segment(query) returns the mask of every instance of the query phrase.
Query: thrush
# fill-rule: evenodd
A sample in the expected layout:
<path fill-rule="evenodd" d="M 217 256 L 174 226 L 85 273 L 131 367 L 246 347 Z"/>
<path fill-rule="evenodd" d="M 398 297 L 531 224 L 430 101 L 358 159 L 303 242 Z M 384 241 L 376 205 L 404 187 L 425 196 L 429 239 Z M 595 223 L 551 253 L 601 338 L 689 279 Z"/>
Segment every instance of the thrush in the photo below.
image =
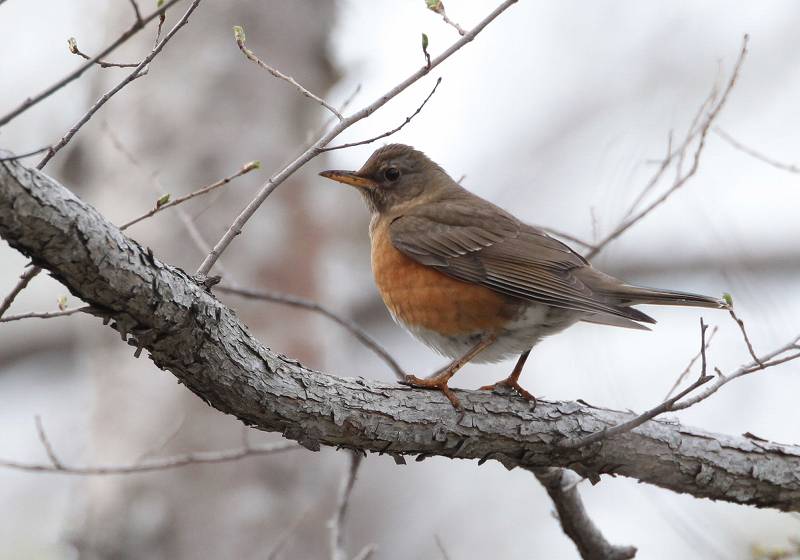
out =
<path fill-rule="evenodd" d="M 644 330 L 656 320 L 632 306 L 640 304 L 670 305 L 723 308 L 724 301 L 703 295 L 631 285 L 593 268 L 585 258 L 541 229 L 524 223 L 508 212 L 463 188 L 424 153 L 402 144 L 389 144 L 375 151 L 358 171 L 324 170 L 322 176 L 354 187 L 361 193 L 370 211 L 371 262 L 376 285 L 392 317 L 419 340 L 453 361 L 426 379 L 407 374 L 404 382 L 408 385 L 441 390 L 457 408 L 460 404 L 447 383 L 466 362 L 495 362 L 518 356 L 515 367 L 506 379 L 481 389 L 494 389 L 504 384 L 535 404 L 535 398 L 519 384 L 519 377 L 532 348 L 542 339 L 581 321 Z"/>

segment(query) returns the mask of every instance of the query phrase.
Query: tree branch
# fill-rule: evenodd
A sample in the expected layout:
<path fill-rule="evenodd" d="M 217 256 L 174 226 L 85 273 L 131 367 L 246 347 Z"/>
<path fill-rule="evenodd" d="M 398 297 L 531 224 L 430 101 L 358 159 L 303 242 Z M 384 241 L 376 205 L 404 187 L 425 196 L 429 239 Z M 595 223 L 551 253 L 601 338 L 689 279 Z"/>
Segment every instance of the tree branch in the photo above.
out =
<path fill-rule="evenodd" d="M 609 543 L 588 515 L 584 507 L 575 483 L 568 480 L 569 471 L 561 468 L 544 467 L 531 469 L 531 471 L 545 488 L 555 505 L 558 519 L 565 534 L 573 541 L 584 560 L 627 560 L 635 557 L 637 548 L 630 546 L 616 546 Z"/>
<path fill-rule="evenodd" d="M 46 175 L 15 162 L 0 162 L 0 237 L 48 270 L 76 296 L 92 306 L 91 313 L 105 319 L 134 348 L 147 350 L 156 366 L 170 371 L 188 388 L 217 409 L 265 431 L 276 431 L 316 451 L 322 444 L 389 454 L 401 462 L 404 454 L 498 461 L 507 467 L 567 467 L 594 481 L 602 474 L 621 475 L 695 496 L 800 512 L 800 446 L 782 445 L 749 438 L 709 433 L 672 422 L 650 421 L 631 431 L 579 449 L 566 449 L 556 444 L 563 439 L 581 437 L 627 421 L 635 415 L 572 402 L 539 402 L 534 410 L 526 400 L 479 391 L 458 391 L 464 411 L 456 412 L 443 394 L 365 379 L 339 378 L 307 369 L 295 361 L 269 350 L 254 338 L 236 315 L 189 275 L 156 259 L 152 252 L 127 237 L 95 210 Z"/>

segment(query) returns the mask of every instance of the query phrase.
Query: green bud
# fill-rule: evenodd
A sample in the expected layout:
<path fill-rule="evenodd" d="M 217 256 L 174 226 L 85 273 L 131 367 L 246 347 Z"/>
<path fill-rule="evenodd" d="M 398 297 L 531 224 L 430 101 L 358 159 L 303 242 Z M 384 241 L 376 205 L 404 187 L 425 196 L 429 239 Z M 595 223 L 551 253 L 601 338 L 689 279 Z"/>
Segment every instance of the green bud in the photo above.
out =
<path fill-rule="evenodd" d="M 424 33 L 422 33 L 422 47 L 423 51 L 427 51 L 427 49 L 429 42 L 428 36 Z"/>
<path fill-rule="evenodd" d="M 233 26 L 233 30 L 235 39 L 238 42 L 245 42 L 245 34 L 244 30 L 242 26 Z"/>
<path fill-rule="evenodd" d="M 170 194 L 168 193 L 163 195 L 156 201 L 156 208 L 160 208 L 166 204 L 170 201 Z"/>
<path fill-rule="evenodd" d="M 733 304 L 733 299 L 731 295 L 731 294 L 727 292 L 723 294 L 723 299 L 728 306 L 732 306 Z"/>

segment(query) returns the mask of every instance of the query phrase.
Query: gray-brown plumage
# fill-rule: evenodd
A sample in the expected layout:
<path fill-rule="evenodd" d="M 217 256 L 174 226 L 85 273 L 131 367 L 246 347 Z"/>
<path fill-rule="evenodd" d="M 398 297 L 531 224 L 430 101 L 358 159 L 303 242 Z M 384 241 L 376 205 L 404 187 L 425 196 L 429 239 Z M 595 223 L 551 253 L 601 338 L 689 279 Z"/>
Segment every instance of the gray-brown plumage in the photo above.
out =
<path fill-rule="evenodd" d="M 494 361 L 513 355 L 524 355 L 507 383 L 524 392 L 515 382 L 528 351 L 542 338 L 579 321 L 646 329 L 642 324 L 656 321 L 631 305 L 645 304 L 723 307 L 724 303 L 715 298 L 688 293 L 632 286 L 595 269 L 584 258 L 537 227 L 525 224 L 507 212 L 461 187 L 439 166 L 422 153 L 406 145 L 394 144 L 378 149 L 358 172 L 326 171 L 323 176 L 358 187 L 372 213 L 371 232 L 373 269 L 381 295 L 395 319 L 427 344 L 451 358 L 458 358 L 480 345 L 473 361 Z M 432 380 L 409 379 L 412 384 L 437 387 L 447 392 L 446 383 L 457 368 L 449 367 Z"/>

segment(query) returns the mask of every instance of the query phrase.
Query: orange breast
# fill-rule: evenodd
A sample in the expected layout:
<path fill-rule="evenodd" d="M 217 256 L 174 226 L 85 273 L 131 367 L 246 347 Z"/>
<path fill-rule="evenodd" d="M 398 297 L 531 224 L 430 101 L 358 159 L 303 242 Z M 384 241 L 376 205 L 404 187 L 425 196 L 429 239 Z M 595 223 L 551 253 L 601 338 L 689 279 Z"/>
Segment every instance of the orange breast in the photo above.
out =
<path fill-rule="evenodd" d="M 420 264 L 401 253 L 393 246 L 386 226 L 379 224 L 372 233 L 371 261 L 376 284 L 386 306 L 399 321 L 411 327 L 420 327 L 450 336 L 497 330 L 515 315 L 517 306 L 501 295 L 483 286 L 454 279 L 430 267 Z"/>

